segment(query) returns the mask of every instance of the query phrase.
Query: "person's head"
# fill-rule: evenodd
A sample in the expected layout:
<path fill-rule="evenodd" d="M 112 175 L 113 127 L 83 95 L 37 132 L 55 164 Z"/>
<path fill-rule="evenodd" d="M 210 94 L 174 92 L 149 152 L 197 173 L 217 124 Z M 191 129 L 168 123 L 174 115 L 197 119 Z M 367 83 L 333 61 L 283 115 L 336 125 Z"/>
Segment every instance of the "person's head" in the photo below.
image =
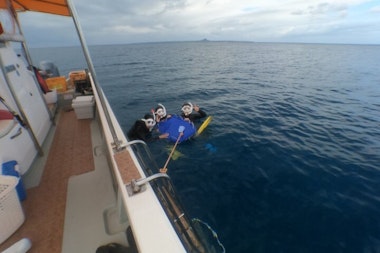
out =
<path fill-rule="evenodd" d="M 154 114 L 158 116 L 161 119 L 166 117 L 167 116 L 166 109 L 167 108 L 163 107 L 165 106 L 159 103 L 157 107 L 156 106 Z"/>
<path fill-rule="evenodd" d="M 140 120 L 144 121 L 146 126 L 149 130 L 149 131 L 153 131 L 152 130 L 155 125 L 156 124 L 154 115 L 150 114 L 145 114 L 143 119 Z"/>
<path fill-rule="evenodd" d="M 185 115 L 186 116 L 190 115 L 191 114 L 193 110 L 193 106 L 191 102 L 187 102 L 183 104 L 181 109 L 182 111 Z"/>

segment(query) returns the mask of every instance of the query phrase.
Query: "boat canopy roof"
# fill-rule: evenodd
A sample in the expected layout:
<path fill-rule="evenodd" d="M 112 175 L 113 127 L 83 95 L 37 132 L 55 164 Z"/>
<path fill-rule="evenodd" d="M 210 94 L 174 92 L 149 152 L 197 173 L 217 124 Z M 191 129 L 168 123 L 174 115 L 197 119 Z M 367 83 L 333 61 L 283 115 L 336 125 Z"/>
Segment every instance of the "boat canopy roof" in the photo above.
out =
<path fill-rule="evenodd" d="M 51 14 L 67 16 L 71 16 L 70 10 L 69 9 L 69 5 L 67 0 L 9 0 L 10 3 L 12 3 L 13 7 L 16 11 L 29 11 L 47 13 Z M 7 0 L 0 0 L 0 8 L 2 9 L 7 8 Z"/>

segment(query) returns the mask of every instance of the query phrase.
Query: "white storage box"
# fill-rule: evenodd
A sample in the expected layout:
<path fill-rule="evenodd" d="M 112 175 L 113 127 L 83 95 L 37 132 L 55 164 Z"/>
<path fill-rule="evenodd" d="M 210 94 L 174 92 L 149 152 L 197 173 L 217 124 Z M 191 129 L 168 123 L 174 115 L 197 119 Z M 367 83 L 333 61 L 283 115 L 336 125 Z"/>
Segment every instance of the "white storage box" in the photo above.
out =
<path fill-rule="evenodd" d="M 52 104 L 57 102 L 57 91 L 58 90 L 54 89 L 53 90 L 45 94 L 44 93 L 45 100 L 47 104 Z"/>
<path fill-rule="evenodd" d="M 72 100 L 72 108 L 73 106 L 75 112 L 78 119 L 84 119 L 93 118 L 94 114 L 94 103 L 95 105 L 94 97 L 92 96 L 79 96 Z"/>
<path fill-rule="evenodd" d="M 6 176 L 0 175 L 0 228 L 0 244 L 4 242 L 8 238 L 24 223 L 25 217 L 19 198 L 17 194 L 16 188 L 19 178 L 12 176 Z"/>

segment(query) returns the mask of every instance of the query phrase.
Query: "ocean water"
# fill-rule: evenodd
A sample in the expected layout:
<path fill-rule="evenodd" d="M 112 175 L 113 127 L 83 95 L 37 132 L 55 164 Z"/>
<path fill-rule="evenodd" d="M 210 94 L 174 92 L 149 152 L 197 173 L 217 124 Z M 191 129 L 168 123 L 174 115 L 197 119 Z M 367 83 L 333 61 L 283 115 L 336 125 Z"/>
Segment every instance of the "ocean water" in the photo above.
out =
<path fill-rule="evenodd" d="M 207 222 L 217 233 L 227 252 L 236 253 L 271 252 L 275 253 L 340 252 L 380 252 L 380 72 L 379 68 L 380 46 L 366 45 L 283 44 L 224 42 L 183 42 L 101 46 L 90 47 L 98 79 L 126 133 L 134 122 L 162 102 L 170 114 L 179 113 L 183 102 L 190 101 L 198 105 L 214 118 L 206 130 L 197 138 L 180 144 L 177 149 L 183 156 L 169 162 L 168 172 L 189 215 Z M 78 48 L 61 48 L 58 52 L 54 49 L 31 49 L 32 54 L 37 60 L 50 59 L 57 64 L 62 73 L 83 68 L 84 64 Z M 168 156 L 171 146 L 167 141 L 148 143 L 158 163 L 163 166 Z"/>

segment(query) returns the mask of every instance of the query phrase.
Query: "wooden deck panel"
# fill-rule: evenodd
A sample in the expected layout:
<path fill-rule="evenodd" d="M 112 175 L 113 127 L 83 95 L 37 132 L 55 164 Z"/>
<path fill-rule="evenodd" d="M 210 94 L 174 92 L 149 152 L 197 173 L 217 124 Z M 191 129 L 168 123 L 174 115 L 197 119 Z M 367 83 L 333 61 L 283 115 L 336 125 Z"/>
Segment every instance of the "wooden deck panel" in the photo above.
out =
<path fill-rule="evenodd" d="M 124 150 L 114 155 L 115 160 L 117 164 L 118 168 L 124 184 L 128 184 L 129 183 L 134 179 L 136 180 L 141 178 L 141 176 L 128 151 Z"/>

